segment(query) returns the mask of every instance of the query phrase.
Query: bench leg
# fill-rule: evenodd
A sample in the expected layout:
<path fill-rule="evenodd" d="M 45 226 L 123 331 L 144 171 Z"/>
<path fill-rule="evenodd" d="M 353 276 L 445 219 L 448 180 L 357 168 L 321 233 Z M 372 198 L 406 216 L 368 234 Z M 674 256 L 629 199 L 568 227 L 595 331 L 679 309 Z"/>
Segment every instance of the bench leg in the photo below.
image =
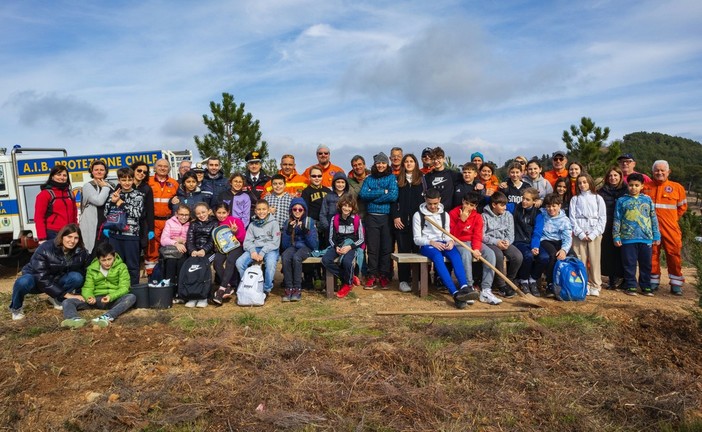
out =
<path fill-rule="evenodd" d="M 325 279 L 326 283 L 326 294 L 327 298 L 334 298 L 335 296 L 334 286 L 335 284 L 335 278 L 333 274 L 324 268 Z"/>
<path fill-rule="evenodd" d="M 429 273 L 429 263 L 419 263 L 420 271 L 420 294 L 419 292 L 420 297 L 425 297 L 428 295 Z"/>

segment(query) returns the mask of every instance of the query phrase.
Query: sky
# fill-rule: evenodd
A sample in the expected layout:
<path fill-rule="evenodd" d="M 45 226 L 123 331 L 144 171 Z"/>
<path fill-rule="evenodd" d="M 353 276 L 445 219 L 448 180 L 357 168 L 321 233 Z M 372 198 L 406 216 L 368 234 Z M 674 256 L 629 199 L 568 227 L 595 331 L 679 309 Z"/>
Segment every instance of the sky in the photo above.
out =
<path fill-rule="evenodd" d="M 660 132 L 702 142 L 702 4 L 699 0 L 490 1 L 422 0 L 304 0 L 168 1 L 164 0 L 66 1 L 7 0 L 0 5 L 0 147 L 65 147 L 71 155 L 164 149 L 190 149 L 199 160 L 193 137 L 206 134 L 202 119 L 212 101 L 220 102 L 223 91 L 234 95 L 258 121 L 272 157 L 294 153 L 300 171 L 314 162 L 317 145 L 329 145 L 333 163 L 349 169 L 351 156 L 361 154 L 369 161 L 375 153 L 398 146 L 419 156 L 423 148 L 441 146 L 456 164 L 466 162 L 474 150 L 500 165 L 516 155 L 540 155 L 566 149 L 560 136 L 583 116 L 611 129 L 610 141 L 638 131 Z"/>

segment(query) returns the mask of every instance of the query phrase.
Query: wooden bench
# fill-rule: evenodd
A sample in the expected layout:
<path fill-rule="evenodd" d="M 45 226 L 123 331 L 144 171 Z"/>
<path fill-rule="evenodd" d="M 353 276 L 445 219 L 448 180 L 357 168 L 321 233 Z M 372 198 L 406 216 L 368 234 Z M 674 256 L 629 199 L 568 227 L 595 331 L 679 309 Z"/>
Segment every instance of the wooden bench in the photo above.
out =
<path fill-rule="evenodd" d="M 429 265 L 432 261 L 423 255 L 411 253 L 392 253 L 391 256 L 393 261 L 394 261 L 398 264 L 406 264 L 410 265 L 412 280 L 412 292 L 422 297 L 428 296 L 429 275 Z M 445 257 L 443 261 L 447 261 Z"/>
<path fill-rule="evenodd" d="M 335 298 L 335 277 L 330 271 L 329 273 L 323 265 L 322 268 L 325 276 L 326 294 L 327 298 Z M 301 263 L 306 264 L 321 264 L 322 260 L 322 257 L 314 257 L 310 256 Z"/>

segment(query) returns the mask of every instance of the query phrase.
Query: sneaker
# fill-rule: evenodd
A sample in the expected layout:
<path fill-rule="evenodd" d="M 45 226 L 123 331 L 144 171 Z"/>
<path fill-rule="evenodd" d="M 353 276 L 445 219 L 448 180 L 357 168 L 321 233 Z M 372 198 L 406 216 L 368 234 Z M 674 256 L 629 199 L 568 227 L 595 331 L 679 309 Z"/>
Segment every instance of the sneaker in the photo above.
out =
<path fill-rule="evenodd" d="M 613 289 L 620 290 L 622 289 L 625 281 L 624 282 L 624 278 L 620 277 L 616 277 L 614 280 L 614 285 Z"/>
<path fill-rule="evenodd" d="M 683 294 L 681 287 L 677 286 L 672 286 L 671 284 L 671 294 L 678 296 L 682 296 Z"/>
<path fill-rule="evenodd" d="M 224 299 L 231 298 L 234 296 L 235 292 L 236 291 L 234 287 L 227 287 L 222 297 Z"/>
<path fill-rule="evenodd" d="M 507 286 L 503 287 L 498 290 L 498 294 L 503 297 L 508 299 L 511 298 L 515 297 L 517 295 L 514 289 L 513 290 L 510 286 Z"/>
<path fill-rule="evenodd" d="M 553 298 L 555 297 L 555 293 L 554 284 L 552 283 L 548 283 L 545 294 L 545 297 L 549 298 Z"/>
<path fill-rule="evenodd" d="M 595 297 L 599 297 L 600 295 L 600 289 L 598 288 L 590 288 L 589 290 L 588 288 L 589 295 Z"/>
<path fill-rule="evenodd" d="M 289 297 L 291 302 L 296 302 L 301 300 L 301 289 L 294 289 Z"/>
<path fill-rule="evenodd" d="M 200 308 L 204 308 L 208 306 L 208 304 L 207 299 L 201 299 L 196 301 L 196 307 Z"/>
<path fill-rule="evenodd" d="M 13 321 L 23 320 L 25 317 L 25 315 L 22 308 L 18 309 L 10 309 Z"/>
<path fill-rule="evenodd" d="M 468 302 L 459 300 L 454 296 L 454 303 L 456 308 L 460 310 L 463 309 L 465 309 L 467 305 L 467 303 Z"/>
<path fill-rule="evenodd" d="M 479 298 L 480 302 L 485 303 L 492 305 L 498 305 L 502 303 L 502 300 L 498 298 L 494 295 L 490 289 L 485 289 L 480 293 Z"/>
<path fill-rule="evenodd" d="M 99 317 L 92 320 L 93 325 L 94 325 L 101 328 L 105 328 L 109 326 L 109 325 L 114 319 L 109 316 L 105 314 L 103 314 L 103 315 Z"/>
<path fill-rule="evenodd" d="M 291 300 L 290 295 L 291 297 L 292 291 L 292 289 L 285 289 L 285 293 L 282 297 L 282 302 L 290 302 Z"/>
<path fill-rule="evenodd" d="M 354 275 L 352 281 L 353 286 L 361 286 L 362 284 L 360 280 L 357 276 Z"/>
<path fill-rule="evenodd" d="M 653 297 L 654 295 L 653 291 L 649 288 L 642 288 L 642 291 L 644 296 Z"/>
<path fill-rule="evenodd" d="M 411 287 L 409 283 L 407 282 L 400 282 L 399 287 L 399 291 L 404 292 L 404 293 L 411 292 Z"/>
<path fill-rule="evenodd" d="M 630 287 L 632 288 L 627 288 L 625 291 L 626 294 L 632 296 L 636 296 L 637 294 L 637 288 L 635 287 Z"/>
<path fill-rule="evenodd" d="M 226 292 L 226 287 L 224 287 L 220 286 L 220 287 L 215 293 L 212 299 L 213 303 L 217 304 L 218 305 L 222 305 L 223 301 L 224 295 Z"/>
<path fill-rule="evenodd" d="M 464 285 L 454 294 L 454 298 L 464 302 L 471 300 L 475 301 L 479 298 L 480 294 L 473 289 L 472 286 Z"/>
<path fill-rule="evenodd" d="M 380 276 L 379 281 L 380 279 L 380 288 L 384 290 L 390 289 L 388 287 L 390 281 L 387 277 L 383 276 Z"/>
<path fill-rule="evenodd" d="M 659 288 L 659 283 L 652 283 L 651 286 L 651 290 L 654 292 L 658 290 Z"/>
<path fill-rule="evenodd" d="M 62 304 L 52 297 L 49 297 L 48 300 L 49 304 L 51 304 L 52 305 L 54 309 L 62 311 L 63 309 L 63 308 Z"/>
<path fill-rule="evenodd" d="M 344 284 L 338 291 L 336 294 L 337 298 L 343 298 L 347 296 L 352 290 L 352 286 L 348 284 Z"/>
<path fill-rule="evenodd" d="M 185 303 L 185 307 L 192 308 L 196 307 L 198 301 L 196 300 L 190 300 Z"/>
<path fill-rule="evenodd" d="M 529 282 L 528 286 L 531 294 L 536 297 L 540 297 L 542 295 L 541 294 L 538 287 L 538 283 L 535 281 L 533 282 Z"/>
<path fill-rule="evenodd" d="M 528 281 L 521 281 L 523 282 L 519 282 L 518 285 L 517 285 L 521 292 L 525 294 L 526 295 L 531 294 Z"/>
<path fill-rule="evenodd" d="M 365 283 L 364 288 L 369 290 L 375 288 L 377 280 L 375 276 L 368 276 Z"/>
<path fill-rule="evenodd" d="M 71 328 L 75 329 L 80 328 L 84 326 L 87 320 L 77 317 L 76 318 L 72 318 L 66 319 L 61 322 L 61 327 Z"/>

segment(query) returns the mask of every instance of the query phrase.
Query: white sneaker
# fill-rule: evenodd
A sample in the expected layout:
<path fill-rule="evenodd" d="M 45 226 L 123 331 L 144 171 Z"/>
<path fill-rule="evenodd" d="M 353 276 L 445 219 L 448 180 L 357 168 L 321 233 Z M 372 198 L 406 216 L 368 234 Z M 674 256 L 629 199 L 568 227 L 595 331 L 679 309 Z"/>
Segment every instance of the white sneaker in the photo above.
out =
<path fill-rule="evenodd" d="M 599 297 L 600 295 L 600 289 L 598 288 L 589 288 L 588 291 L 590 296 Z"/>
<path fill-rule="evenodd" d="M 207 299 L 196 300 L 196 307 L 200 308 L 204 308 L 208 306 L 208 302 Z"/>
<path fill-rule="evenodd" d="M 63 308 L 62 304 L 52 297 L 48 297 L 48 302 L 52 305 L 54 309 L 61 311 L 63 310 Z"/>
<path fill-rule="evenodd" d="M 196 307 L 198 300 L 190 300 L 185 303 L 185 307 L 192 308 Z"/>
<path fill-rule="evenodd" d="M 12 320 L 16 321 L 21 320 L 22 320 L 25 318 L 25 314 L 24 314 L 22 309 L 20 308 L 21 309 L 13 310 L 11 309 Z"/>
<path fill-rule="evenodd" d="M 411 287 L 409 283 L 407 282 L 400 282 L 399 286 L 399 290 L 402 292 L 409 292 L 411 291 Z"/>
<path fill-rule="evenodd" d="M 485 303 L 492 305 L 498 305 L 502 303 L 502 300 L 496 297 L 492 292 L 492 291 L 487 289 L 483 289 L 480 294 L 479 298 L 480 302 Z"/>

